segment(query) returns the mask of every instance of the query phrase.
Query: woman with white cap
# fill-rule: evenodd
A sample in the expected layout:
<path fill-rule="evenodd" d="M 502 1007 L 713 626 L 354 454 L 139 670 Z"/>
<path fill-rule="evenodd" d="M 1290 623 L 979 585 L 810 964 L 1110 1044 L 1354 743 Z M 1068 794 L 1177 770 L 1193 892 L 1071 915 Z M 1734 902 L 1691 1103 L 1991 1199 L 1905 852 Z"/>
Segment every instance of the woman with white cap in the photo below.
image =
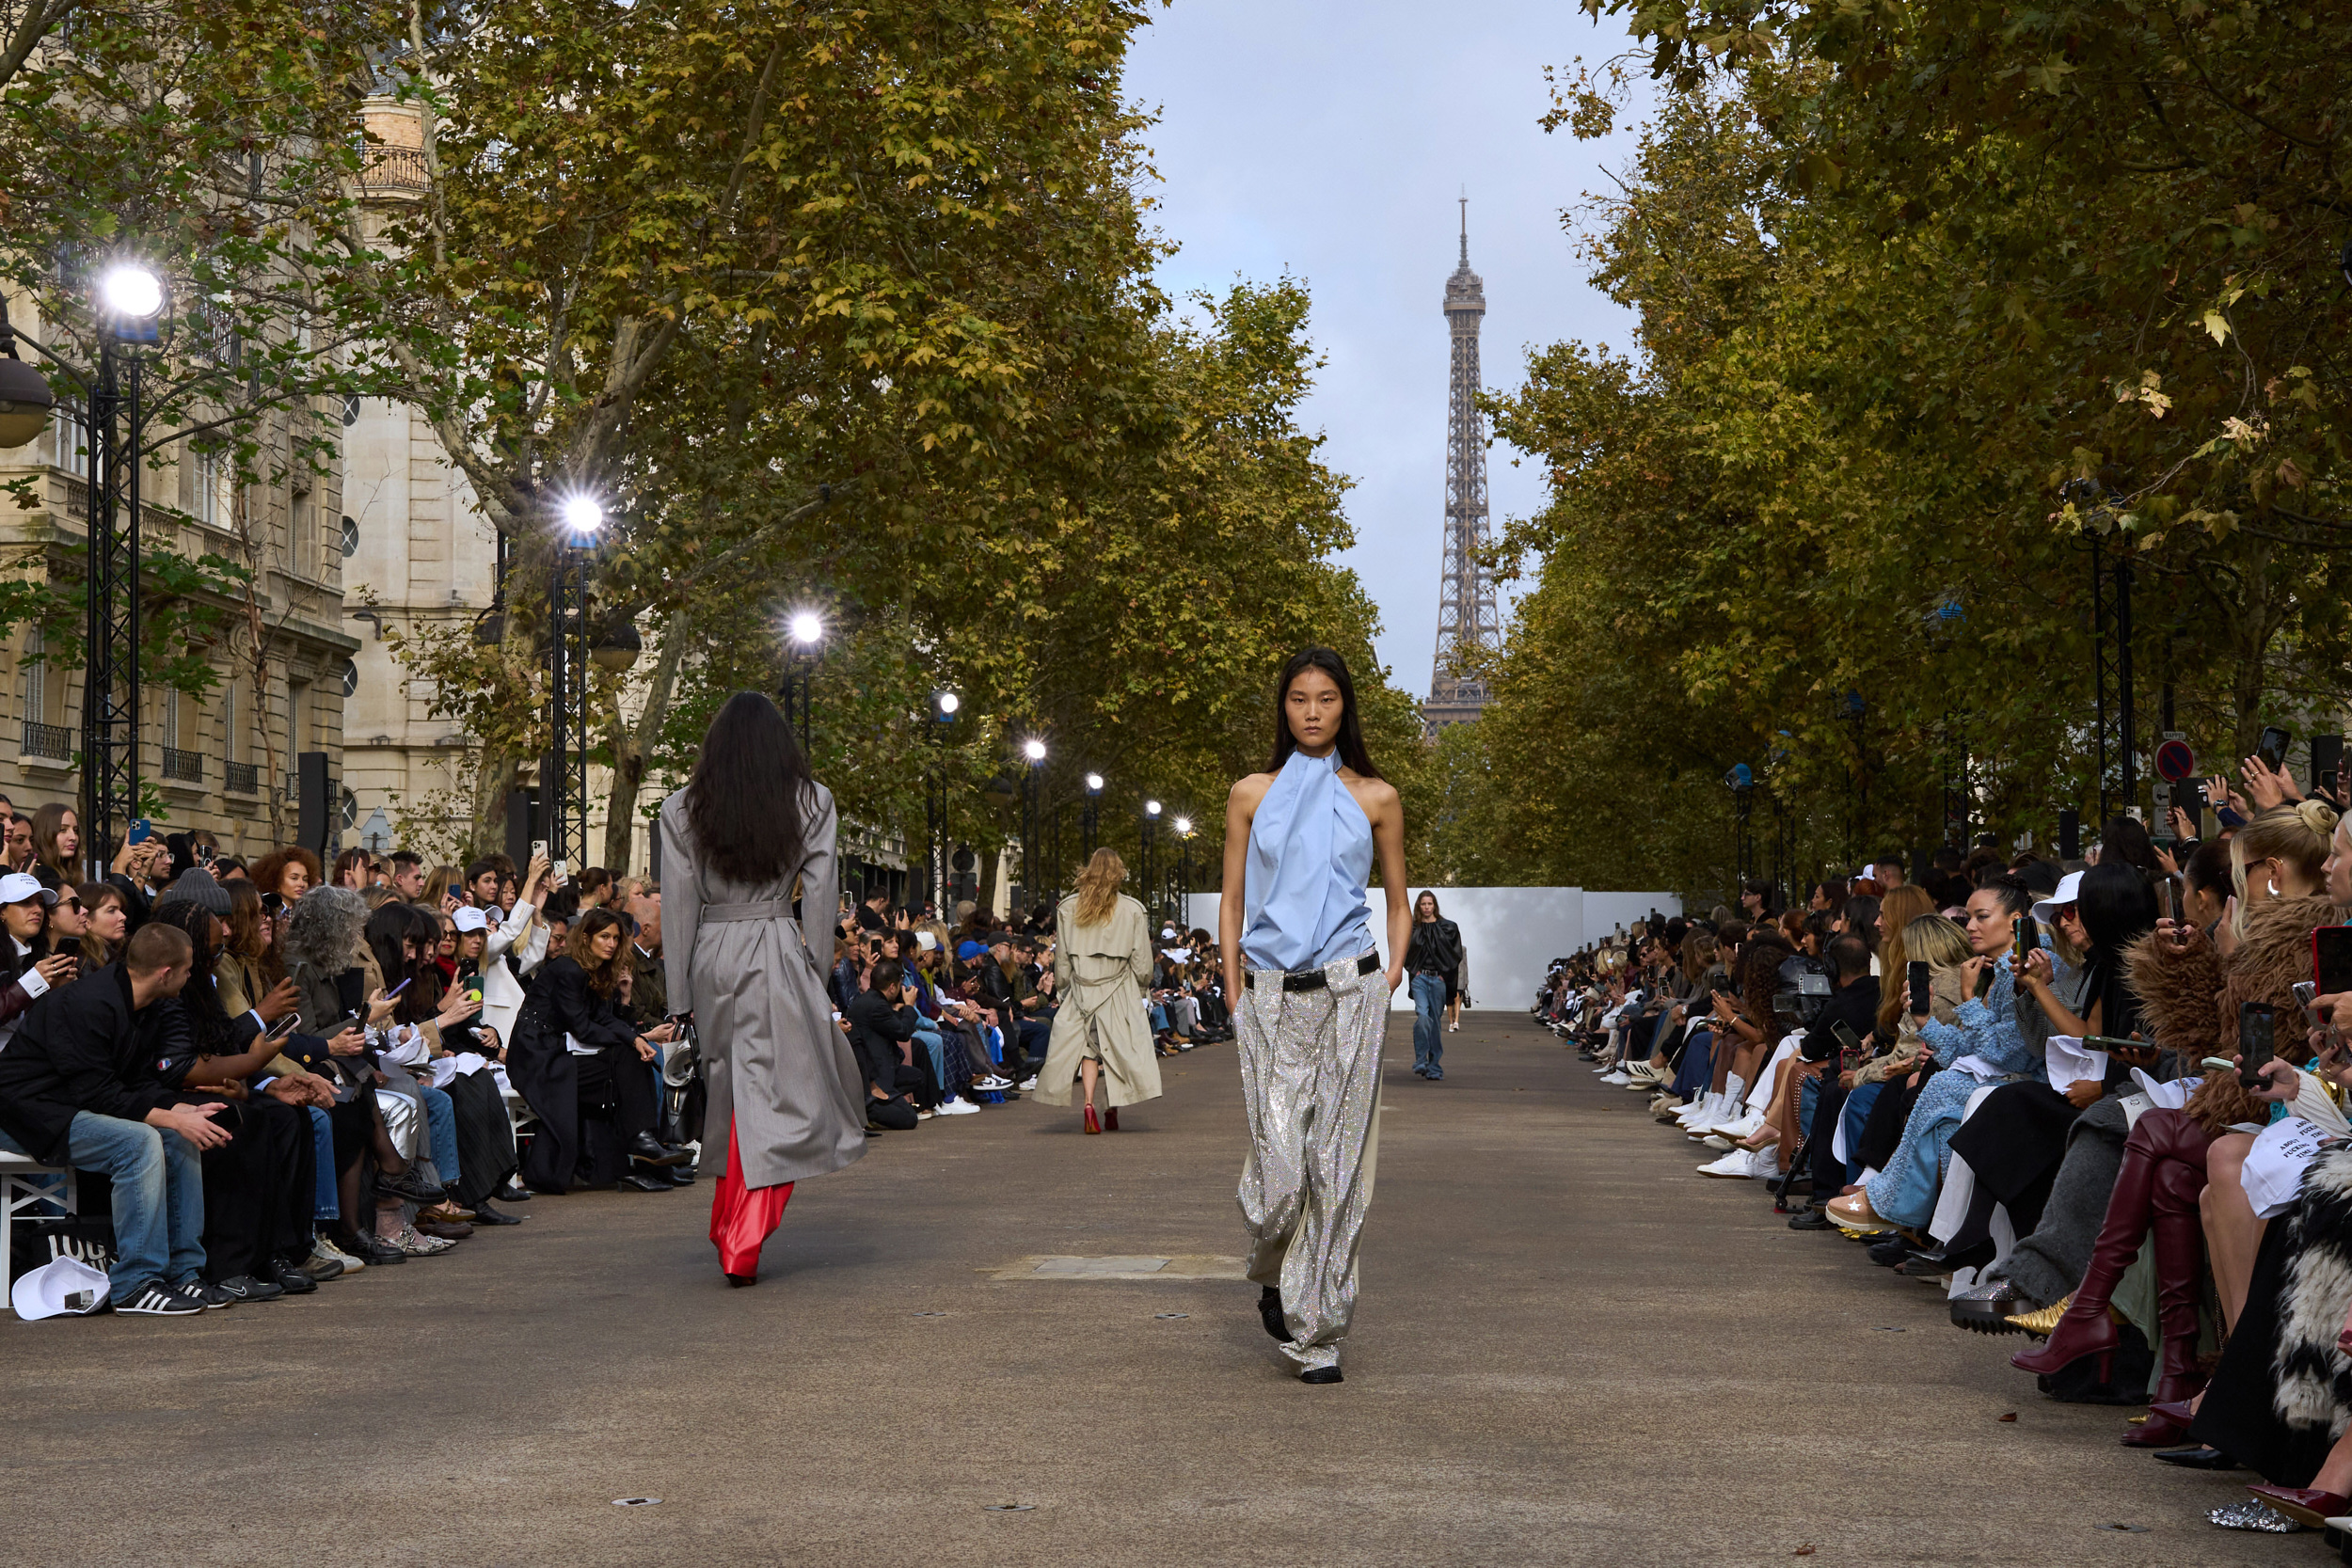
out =
<path fill-rule="evenodd" d="M 0 876 L 0 925 L 5 925 L 8 941 L 0 943 L 0 1046 L 12 1037 L 22 1015 L 32 1003 L 54 987 L 69 983 L 78 975 L 78 959 L 72 950 L 37 958 L 36 950 L 52 907 L 59 895 L 29 873 L 17 872 Z"/>

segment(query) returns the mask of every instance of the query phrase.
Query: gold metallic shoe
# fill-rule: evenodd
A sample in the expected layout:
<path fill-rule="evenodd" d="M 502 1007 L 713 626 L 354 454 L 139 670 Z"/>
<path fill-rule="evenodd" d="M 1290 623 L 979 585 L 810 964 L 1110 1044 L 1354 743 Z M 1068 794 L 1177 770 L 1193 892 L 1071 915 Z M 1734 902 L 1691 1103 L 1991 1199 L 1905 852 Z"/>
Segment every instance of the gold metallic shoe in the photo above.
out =
<path fill-rule="evenodd" d="M 2026 1313 L 2010 1315 L 2007 1319 L 2008 1323 L 2034 1337 L 2047 1338 L 2070 1307 L 2074 1297 L 2071 1292 L 2066 1298 L 2053 1305 Z"/>

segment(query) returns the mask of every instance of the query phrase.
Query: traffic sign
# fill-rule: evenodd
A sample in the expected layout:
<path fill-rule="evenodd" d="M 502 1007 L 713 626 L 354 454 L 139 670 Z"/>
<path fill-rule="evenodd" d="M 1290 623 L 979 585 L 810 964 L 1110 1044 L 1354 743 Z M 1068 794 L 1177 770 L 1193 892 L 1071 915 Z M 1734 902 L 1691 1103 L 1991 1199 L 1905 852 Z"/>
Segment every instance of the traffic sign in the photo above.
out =
<path fill-rule="evenodd" d="M 2190 747 L 2183 740 L 2168 739 L 2157 748 L 2154 758 L 2155 769 L 2164 780 L 2175 783 L 2184 782 L 2195 776 L 2195 756 Z"/>

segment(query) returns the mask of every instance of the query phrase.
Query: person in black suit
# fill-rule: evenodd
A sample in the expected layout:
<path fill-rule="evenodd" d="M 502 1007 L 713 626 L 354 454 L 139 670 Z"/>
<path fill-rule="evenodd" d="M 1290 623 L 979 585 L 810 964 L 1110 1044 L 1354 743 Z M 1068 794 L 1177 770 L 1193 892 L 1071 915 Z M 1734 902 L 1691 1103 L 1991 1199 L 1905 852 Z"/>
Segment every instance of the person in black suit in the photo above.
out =
<path fill-rule="evenodd" d="M 901 961 L 887 958 L 877 960 L 870 974 L 870 988 L 854 998 L 846 1015 L 850 1025 L 852 1048 L 866 1071 L 869 1122 L 885 1129 L 907 1130 L 915 1125 L 917 1109 L 935 1110 L 940 1099 L 939 1086 L 930 1081 L 929 1054 L 911 1049 L 919 1016 L 906 999 Z"/>

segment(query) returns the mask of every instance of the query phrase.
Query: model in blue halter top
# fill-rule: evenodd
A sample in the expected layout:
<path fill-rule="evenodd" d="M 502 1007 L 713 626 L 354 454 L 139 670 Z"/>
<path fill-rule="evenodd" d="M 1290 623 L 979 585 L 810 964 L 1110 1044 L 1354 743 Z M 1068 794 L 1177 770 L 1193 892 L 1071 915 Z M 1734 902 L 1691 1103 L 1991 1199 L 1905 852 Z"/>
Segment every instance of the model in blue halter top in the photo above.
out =
<path fill-rule="evenodd" d="M 1251 824 L 1245 883 L 1245 925 L 1239 944 L 1245 965 L 1253 970 L 1306 970 L 1358 957 L 1373 948 L 1366 889 L 1375 848 L 1371 821 L 1340 775 L 1337 751 L 1318 758 L 1301 750 L 1292 752 L 1258 806 Z"/>

